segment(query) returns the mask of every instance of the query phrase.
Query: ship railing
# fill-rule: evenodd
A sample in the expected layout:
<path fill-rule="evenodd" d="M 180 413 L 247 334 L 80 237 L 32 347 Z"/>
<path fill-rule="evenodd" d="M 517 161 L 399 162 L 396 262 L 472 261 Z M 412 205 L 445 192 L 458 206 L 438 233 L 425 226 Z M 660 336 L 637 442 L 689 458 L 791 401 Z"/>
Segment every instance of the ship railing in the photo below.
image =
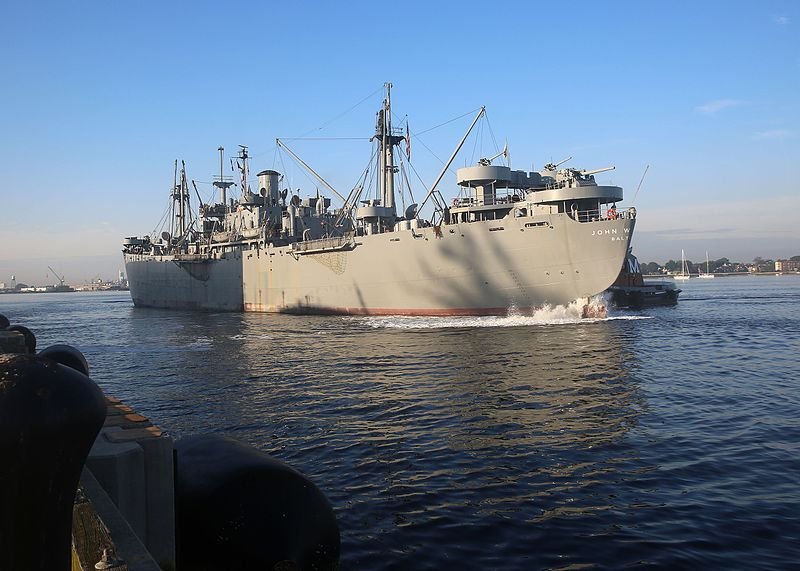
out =
<path fill-rule="evenodd" d="M 473 196 L 460 196 L 456 197 L 451 200 L 451 206 L 456 208 L 463 207 L 468 207 L 490 205 L 495 205 L 514 204 L 523 200 L 526 193 L 519 189 L 512 189 L 505 192 L 497 191 L 493 200 L 488 202 L 480 200 Z M 443 199 L 443 204 L 446 204 Z"/>
<path fill-rule="evenodd" d="M 579 222 L 593 222 L 617 219 L 636 219 L 636 211 L 635 207 L 625 208 L 610 208 L 603 210 L 594 209 L 577 211 L 570 212 L 570 215 Z"/>
<path fill-rule="evenodd" d="M 190 254 L 186 253 L 182 253 L 173 255 L 173 260 L 177 262 L 202 262 L 210 259 L 210 255 L 205 253 L 201 254 L 195 253 Z"/>
<path fill-rule="evenodd" d="M 297 254 L 340 250 L 352 247 L 352 239 L 349 237 L 341 237 L 325 238 L 292 243 L 292 252 Z"/>

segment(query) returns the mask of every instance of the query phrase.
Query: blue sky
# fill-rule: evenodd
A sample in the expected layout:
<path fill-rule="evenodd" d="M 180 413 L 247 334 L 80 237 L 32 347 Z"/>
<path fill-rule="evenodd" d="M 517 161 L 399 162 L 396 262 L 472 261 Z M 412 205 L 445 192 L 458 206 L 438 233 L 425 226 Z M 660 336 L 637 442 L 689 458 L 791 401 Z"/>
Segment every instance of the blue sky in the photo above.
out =
<path fill-rule="evenodd" d="M 167 206 L 174 159 L 182 159 L 205 199 L 211 195 L 208 182 L 218 170 L 218 145 L 233 153 L 239 144 L 248 145 L 253 158 L 252 172 L 277 167 L 292 185 L 312 194 L 317 186 L 286 159 L 275 158 L 275 137 L 364 137 L 359 141 L 295 141 L 289 145 L 345 195 L 369 159 L 369 142 L 384 81 L 393 82 L 394 111 L 399 120 L 408 119 L 412 135 L 412 163 L 429 185 L 471 121 L 471 114 L 432 131 L 427 129 L 487 106 L 489 122 L 465 146 L 454 166 L 470 163 L 508 141 L 513 168 L 528 169 L 573 155 L 569 165 L 580 168 L 617 167 L 598 180 L 624 186 L 626 201 L 640 212 L 633 248 L 642 261 L 678 259 L 682 248 L 690 259 L 729 257 L 740 261 L 800 255 L 800 233 L 794 220 L 800 211 L 800 7 L 795 1 L 607 2 L 310 3 L 220 2 L 86 2 L 7 3 L 4 12 L 0 102 L 0 279 L 47 283 L 50 264 L 73 284 L 97 277 L 112 279 L 121 266 L 120 243 L 124 236 L 151 232 Z M 445 197 L 456 194 L 452 173 L 439 185 Z"/>

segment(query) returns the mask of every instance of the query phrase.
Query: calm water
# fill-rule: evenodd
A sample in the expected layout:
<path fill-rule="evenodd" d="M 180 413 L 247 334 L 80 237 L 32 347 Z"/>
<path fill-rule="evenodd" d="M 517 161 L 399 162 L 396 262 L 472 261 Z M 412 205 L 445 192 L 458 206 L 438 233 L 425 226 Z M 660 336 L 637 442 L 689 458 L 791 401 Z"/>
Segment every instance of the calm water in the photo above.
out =
<path fill-rule="evenodd" d="M 39 346 L 68 342 L 86 353 L 96 382 L 176 436 L 219 431 L 252 444 L 299 468 L 321 488 L 335 508 L 342 532 L 342 569 L 522 569 L 645 566 L 668 568 L 797 568 L 800 557 L 800 276 L 689 280 L 676 307 L 614 312 L 606 320 L 579 320 L 568 309 L 508 318 L 360 318 L 188 313 L 135 309 L 127 293 L 0 295 L 0 312 L 37 333 Z"/>

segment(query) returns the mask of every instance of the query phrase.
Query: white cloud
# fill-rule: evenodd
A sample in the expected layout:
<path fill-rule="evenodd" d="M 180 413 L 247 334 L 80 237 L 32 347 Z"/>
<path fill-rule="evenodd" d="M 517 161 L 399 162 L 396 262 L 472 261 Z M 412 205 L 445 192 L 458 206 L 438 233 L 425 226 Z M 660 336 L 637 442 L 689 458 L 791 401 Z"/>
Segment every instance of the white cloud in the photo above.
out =
<path fill-rule="evenodd" d="M 747 102 L 733 99 L 720 99 L 707 102 L 695 108 L 697 111 L 704 114 L 714 114 L 722 110 L 743 105 Z"/>
<path fill-rule="evenodd" d="M 763 140 L 785 140 L 794 137 L 794 132 L 784 129 L 773 129 L 775 130 L 770 130 L 758 132 L 755 133 L 756 138 Z"/>
<path fill-rule="evenodd" d="M 776 23 L 780 25 L 787 25 L 790 23 L 790 19 L 788 17 L 781 15 L 773 15 L 772 19 Z"/>

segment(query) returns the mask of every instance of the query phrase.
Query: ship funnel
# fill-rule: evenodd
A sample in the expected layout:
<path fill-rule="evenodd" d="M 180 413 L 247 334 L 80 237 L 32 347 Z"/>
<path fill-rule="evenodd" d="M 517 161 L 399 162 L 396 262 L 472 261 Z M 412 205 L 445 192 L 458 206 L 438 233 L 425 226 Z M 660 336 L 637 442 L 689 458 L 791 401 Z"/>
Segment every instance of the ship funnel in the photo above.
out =
<path fill-rule="evenodd" d="M 268 204 L 276 204 L 280 198 L 279 182 L 280 176 L 279 172 L 272 170 L 265 170 L 258 173 L 259 193 L 260 194 L 268 199 Z"/>

